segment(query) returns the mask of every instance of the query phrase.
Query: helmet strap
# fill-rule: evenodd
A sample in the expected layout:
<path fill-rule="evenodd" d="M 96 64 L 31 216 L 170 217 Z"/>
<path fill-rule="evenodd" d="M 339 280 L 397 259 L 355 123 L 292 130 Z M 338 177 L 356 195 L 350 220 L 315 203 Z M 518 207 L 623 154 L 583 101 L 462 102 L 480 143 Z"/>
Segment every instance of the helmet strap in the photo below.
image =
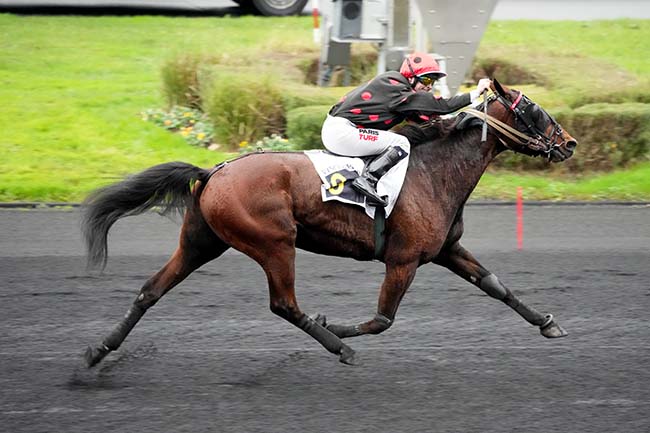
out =
<path fill-rule="evenodd" d="M 413 80 L 414 81 L 410 84 L 412 88 L 415 88 L 419 80 L 415 73 L 413 68 L 412 67 L 409 57 L 406 58 L 407 65 L 412 75 Z"/>

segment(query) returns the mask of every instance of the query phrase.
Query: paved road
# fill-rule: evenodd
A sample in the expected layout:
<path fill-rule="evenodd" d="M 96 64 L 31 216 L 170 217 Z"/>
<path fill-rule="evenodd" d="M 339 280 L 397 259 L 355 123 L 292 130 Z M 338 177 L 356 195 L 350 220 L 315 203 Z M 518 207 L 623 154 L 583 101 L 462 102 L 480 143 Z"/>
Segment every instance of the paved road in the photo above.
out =
<path fill-rule="evenodd" d="M 0 418 L 3 432 L 283 432 L 292 431 L 323 432 L 641 432 L 650 425 L 650 336 L 647 313 L 650 308 L 650 207 L 586 206 L 525 207 L 524 251 L 516 251 L 513 206 L 472 206 L 467 209 L 465 245 L 527 302 L 554 313 L 571 334 L 563 340 L 546 340 L 502 304 L 488 297 L 448 272 L 434 266 L 422 268 L 402 304 L 395 325 L 383 335 L 350 340 L 364 363 L 357 367 L 344 366 L 305 335 L 270 313 L 262 271 L 251 261 L 234 251 L 196 272 L 150 311 L 122 347 L 93 371 L 82 368 L 80 354 L 87 343 L 94 342 L 119 319 L 146 278 L 159 268 L 174 245 L 179 225 L 153 214 L 119 221 L 110 239 L 110 262 L 104 274 L 85 273 L 75 211 L 0 210 L 0 364 Z M 298 297 L 304 311 L 327 313 L 331 321 L 356 322 L 372 316 L 383 265 L 304 254 L 298 254 Z"/>

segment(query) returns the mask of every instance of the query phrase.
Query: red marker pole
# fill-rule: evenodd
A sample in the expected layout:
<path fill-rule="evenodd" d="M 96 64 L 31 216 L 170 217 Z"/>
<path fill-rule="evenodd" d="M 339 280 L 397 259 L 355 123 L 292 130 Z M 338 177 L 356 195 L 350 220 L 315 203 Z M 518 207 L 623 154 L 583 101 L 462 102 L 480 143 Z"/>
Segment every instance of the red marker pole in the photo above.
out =
<path fill-rule="evenodd" d="M 318 0 L 312 0 L 312 7 L 313 29 L 313 37 L 315 43 L 320 43 L 320 36 L 319 13 L 319 9 Z"/>
<path fill-rule="evenodd" d="M 522 187 L 518 186 L 517 189 L 516 208 L 517 222 L 516 226 L 517 238 L 517 249 L 522 251 L 523 247 L 523 198 Z"/>

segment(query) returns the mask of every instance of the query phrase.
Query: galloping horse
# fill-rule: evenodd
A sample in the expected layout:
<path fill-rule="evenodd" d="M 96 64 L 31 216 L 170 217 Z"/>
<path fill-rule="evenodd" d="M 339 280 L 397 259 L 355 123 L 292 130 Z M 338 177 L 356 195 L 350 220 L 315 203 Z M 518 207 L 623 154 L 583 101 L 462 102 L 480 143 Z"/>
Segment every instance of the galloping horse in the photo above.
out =
<path fill-rule="evenodd" d="M 260 264 L 268 279 L 271 311 L 309 334 L 344 363 L 355 364 L 355 352 L 340 340 L 348 337 L 380 333 L 392 326 L 399 303 L 413 280 L 419 265 L 434 263 L 445 267 L 509 306 L 549 338 L 567 335 L 550 314 L 542 314 L 525 304 L 486 269 L 459 242 L 463 232 L 463 208 L 481 176 L 495 156 L 507 149 L 533 156 L 543 156 L 556 163 L 571 157 L 577 143 L 550 115 L 520 92 L 508 89 L 494 80 L 492 87 L 495 94 L 485 102 L 489 132 L 485 141 L 481 139 L 481 125 L 471 124 L 464 128 L 456 127 L 457 119 L 443 120 L 444 128 L 406 127 L 404 131 L 413 145 L 408 171 L 399 199 L 385 227 L 385 249 L 380 259 L 387 266 L 375 317 L 358 325 L 327 324 L 324 316 L 309 317 L 300 310 L 296 299 L 294 262 L 297 247 L 312 252 L 372 261 L 375 252 L 373 222 L 361 208 L 337 202 L 322 203 L 320 190 L 321 182 L 308 158 L 302 153 L 259 153 L 247 155 L 209 170 L 179 162 L 161 164 L 95 192 L 86 200 L 83 227 L 90 265 L 106 264 L 108 230 L 119 218 L 142 213 L 156 206 L 185 211 L 178 247 L 166 264 L 146 282 L 125 316 L 101 344 L 86 349 L 85 358 L 89 368 L 98 363 L 111 351 L 116 350 L 146 311 L 171 289 L 202 265 L 218 257 L 231 247 L 244 253 Z M 480 111 L 470 110 L 473 116 L 482 117 Z"/>

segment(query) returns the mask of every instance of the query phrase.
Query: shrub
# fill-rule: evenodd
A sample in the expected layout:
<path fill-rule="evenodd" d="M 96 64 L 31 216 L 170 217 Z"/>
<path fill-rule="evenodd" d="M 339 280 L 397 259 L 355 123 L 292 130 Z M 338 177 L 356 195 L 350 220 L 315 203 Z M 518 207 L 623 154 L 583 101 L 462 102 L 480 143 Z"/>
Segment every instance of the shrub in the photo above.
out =
<path fill-rule="evenodd" d="M 332 106 L 339 101 L 342 96 L 348 92 L 352 88 L 337 88 L 321 87 L 310 85 L 285 84 L 283 88 L 284 90 L 283 103 L 287 111 L 302 107 L 320 105 L 327 105 Z"/>
<path fill-rule="evenodd" d="M 209 85 L 204 86 L 202 91 L 203 109 L 213 123 L 214 127 L 215 138 L 220 142 L 227 145 L 232 149 L 237 149 L 241 142 L 254 142 L 272 134 L 282 135 L 284 129 L 285 121 L 281 90 L 271 77 L 258 74 L 249 75 L 218 73 L 213 76 Z"/>
<path fill-rule="evenodd" d="M 194 108 L 200 108 L 201 104 L 200 85 L 200 69 L 203 59 L 197 55 L 190 54 L 187 54 L 167 60 L 162 67 L 162 90 L 168 107 L 179 106 L 184 106 Z"/>
<path fill-rule="evenodd" d="M 305 149 L 323 148 L 321 137 L 321 128 L 331 105 L 317 105 L 298 108 L 292 110 L 287 113 L 287 135 L 294 144 L 300 149 Z"/>

